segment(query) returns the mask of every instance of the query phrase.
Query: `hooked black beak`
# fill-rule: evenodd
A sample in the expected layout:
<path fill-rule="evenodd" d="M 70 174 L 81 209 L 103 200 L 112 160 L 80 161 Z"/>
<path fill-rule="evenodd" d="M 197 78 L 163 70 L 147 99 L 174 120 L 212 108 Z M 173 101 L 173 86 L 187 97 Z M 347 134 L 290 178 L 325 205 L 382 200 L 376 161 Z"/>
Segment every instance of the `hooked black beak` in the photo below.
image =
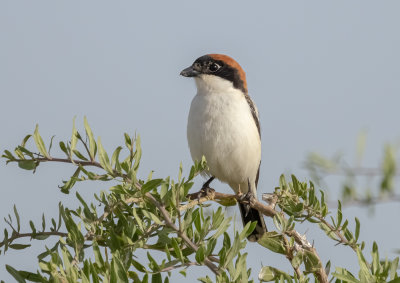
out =
<path fill-rule="evenodd" d="M 180 75 L 184 76 L 185 77 L 194 77 L 200 74 L 200 73 L 193 68 L 193 66 L 191 66 L 181 71 Z"/>

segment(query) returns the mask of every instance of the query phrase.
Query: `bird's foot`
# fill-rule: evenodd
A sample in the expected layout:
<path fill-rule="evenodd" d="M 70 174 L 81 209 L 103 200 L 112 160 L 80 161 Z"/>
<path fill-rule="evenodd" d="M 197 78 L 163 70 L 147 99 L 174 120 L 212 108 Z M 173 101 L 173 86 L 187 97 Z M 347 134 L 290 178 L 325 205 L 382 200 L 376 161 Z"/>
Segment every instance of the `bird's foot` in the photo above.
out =
<path fill-rule="evenodd" d="M 192 200 L 197 199 L 197 201 L 201 201 L 199 200 L 204 197 L 209 197 L 213 195 L 215 191 L 213 188 L 209 187 L 210 182 L 207 181 L 206 184 L 205 182 L 199 192 L 191 194 L 187 194 L 189 195 L 187 197 Z"/>
<path fill-rule="evenodd" d="M 250 205 L 251 203 L 255 198 L 254 194 L 249 190 L 246 194 L 243 194 L 239 195 L 239 199 L 242 204 L 244 204 L 245 214 L 245 216 L 247 216 L 249 212 L 251 207 Z"/>

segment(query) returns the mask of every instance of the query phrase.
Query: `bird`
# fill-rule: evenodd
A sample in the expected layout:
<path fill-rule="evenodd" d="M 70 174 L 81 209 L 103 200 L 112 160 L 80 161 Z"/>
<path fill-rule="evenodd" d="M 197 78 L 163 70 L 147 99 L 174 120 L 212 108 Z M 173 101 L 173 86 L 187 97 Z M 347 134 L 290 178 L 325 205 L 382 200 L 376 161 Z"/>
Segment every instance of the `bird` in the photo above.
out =
<path fill-rule="evenodd" d="M 187 139 L 192 159 L 200 161 L 204 155 L 207 162 L 208 168 L 205 173 L 209 178 L 204 184 L 202 188 L 207 188 L 215 178 L 229 185 L 235 193 L 257 198 L 256 190 L 258 183 L 261 160 L 261 138 L 259 117 L 257 108 L 248 93 L 245 71 L 233 58 L 223 54 L 207 54 L 196 59 L 192 65 L 180 72 L 181 76 L 194 78 L 198 91 L 192 100 L 188 117 L 187 130 Z M 244 227 L 249 221 L 256 221 L 257 225 L 253 231 L 248 237 L 249 241 L 256 242 L 267 230 L 262 213 L 246 204 L 239 202 L 239 208 Z"/>

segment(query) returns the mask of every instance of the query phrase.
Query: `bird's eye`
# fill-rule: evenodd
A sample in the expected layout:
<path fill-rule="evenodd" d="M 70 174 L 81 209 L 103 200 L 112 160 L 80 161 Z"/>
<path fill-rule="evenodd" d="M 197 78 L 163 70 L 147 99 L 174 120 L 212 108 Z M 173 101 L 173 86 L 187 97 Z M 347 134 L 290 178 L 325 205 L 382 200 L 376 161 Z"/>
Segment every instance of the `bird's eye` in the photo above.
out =
<path fill-rule="evenodd" d="M 221 66 L 216 63 L 212 63 L 209 67 L 209 69 L 211 72 L 215 72 L 219 69 L 220 69 Z"/>

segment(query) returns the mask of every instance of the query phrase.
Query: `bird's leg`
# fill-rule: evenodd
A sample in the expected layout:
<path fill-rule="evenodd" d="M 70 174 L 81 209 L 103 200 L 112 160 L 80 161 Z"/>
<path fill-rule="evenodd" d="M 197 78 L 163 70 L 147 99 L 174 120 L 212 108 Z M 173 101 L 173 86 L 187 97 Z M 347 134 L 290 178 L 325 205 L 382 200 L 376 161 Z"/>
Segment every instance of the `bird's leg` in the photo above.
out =
<path fill-rule="evenodd" d="M 244 204 L 245 212 L 245 216 L 247 216 L 250 210 L 250 204 L 253 198 L 255 197 L 253 193 L 251 188 L 251 184 L 249 178 L 248 179 L 248 189 L 247 193 L 241 196 L 240 198 L 242 201 L 246 201 L 247 203 Z"/>
<path fill-rule="evenodd" d="M 209 195 L 211 193 L 215 190 L 209 187 L 210 183 L 216 178 L 213 176 L 212 176 L 205 182 L 199 192 L 187 195 L 191 199 L 195 199 L 200 200 L 201 197 L 205 197 Z"/>
<path fill-rule="evenodd" d="M 209 178 L 210 179 L 206 181 L 203 185 L 201 189 L 201 190 L 212 189 L 208 186 L 212 183 L 211 182 L 216 178 L 213 176 Z"/>
<path fill-rule="evenodd" d="M 198 195 L 198 199 L 199 201 L 201 197 L 205 197 L 209 194 L 215 191 L 210 187 L 209 186 L 211 183 L 215 178 L 216 177 L 212 176 L 204 183 Z"/>

